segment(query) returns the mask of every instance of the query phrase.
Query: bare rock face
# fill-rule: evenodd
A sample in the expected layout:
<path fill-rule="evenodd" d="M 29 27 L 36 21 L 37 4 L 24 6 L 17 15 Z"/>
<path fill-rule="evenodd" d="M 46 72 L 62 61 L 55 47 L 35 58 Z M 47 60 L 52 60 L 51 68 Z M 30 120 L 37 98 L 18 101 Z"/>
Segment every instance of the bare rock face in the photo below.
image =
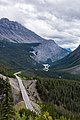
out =
<path fill-rule="evenodd" d="M 69 54 L 69 51 L 66 50 L 57 45 L 53 40 L 45 40 L 47 41 L 43 41 L 40 45 L 39 43 L 39 46 L 38 46 L 32 49 L 34 49 L 33 55 L 34 53 L 33 57 L 37 62 L 41 62 L 45 63 L 46 61 L 46 63 L 53 62 L 60 59 L 64 57 L 68 54 Z"/>
<path fill-rule="evenodd" d="M 44 39 L 41 37 L 37 35 L 37 34 L 26 28 L 17 22 L 13 21 L 10 21 L 10 20 L 6 18 L 2 18 L 1 20 L 0 18 L 0 40 L 6 40 L 10 42 L 21 43 L 41 43 Z"/>

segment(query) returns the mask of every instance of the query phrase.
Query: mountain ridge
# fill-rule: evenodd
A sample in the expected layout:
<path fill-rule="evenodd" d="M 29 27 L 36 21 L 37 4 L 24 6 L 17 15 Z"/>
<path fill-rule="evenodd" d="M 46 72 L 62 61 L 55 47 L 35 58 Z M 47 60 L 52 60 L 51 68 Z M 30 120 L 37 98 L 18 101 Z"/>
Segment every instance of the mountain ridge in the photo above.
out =
<path fill-rule="evenodd" d="M 41 37 L 32 31 L 26 28 L 22 25 L 19 23 L 15 21 L 10 21 L 9 19 L 5 18 L 1 18 L 0 21 L 0 40 L 6 40 L 11 42 L 20 43 L 40 43 L 45 40 L 45 39 Z"/>

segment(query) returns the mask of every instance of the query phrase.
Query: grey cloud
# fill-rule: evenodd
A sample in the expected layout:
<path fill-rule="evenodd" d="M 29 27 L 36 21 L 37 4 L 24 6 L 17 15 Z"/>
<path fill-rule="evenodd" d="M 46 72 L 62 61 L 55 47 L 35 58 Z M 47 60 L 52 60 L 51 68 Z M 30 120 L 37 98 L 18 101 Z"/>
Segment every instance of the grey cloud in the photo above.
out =
<path fill-rule="evenodd" d="M 80 42 L 79 38 L 80 38 L 80 4 L 80 0 L 45 0 L 0 0 L 0 6 L 8 7 L 6 9 L 2 8 L 2 10 L 0 7 L 0 17 L 7 17 L 11 19 L 11 20 L 15 20 L 19 22 L 30 29 L 37 33 L 46 38 L 50 38 L 55 39 L 56 42 L 60 45 L 65 46 L 63 47 L 68 46 L 72 48 L 72 49 L 76 47 Z M 35 9 L 32 11 L 30 11 L 24 7 L 24 5 L 33 5 L 31 6 Z M 23 8 L 18 6 L 19 7 L 14 7 L 19 4 L 20 5 L 22 5 L 23 4 Z M 74 44 L 75 43 L 77 44 Z"/>
<path fill-rule="evenodd" d="M 5 1 L 0 1 L 0 7 L 1 5 L 4 6 L 9 4 L 4 2 Z"/>
<path fill-rule="evenodd" d="M 45 3 L 49 5 L 47 6 L 50 6 L 49 12 L 52 12 L 50 13 L 55 14 L 55 16 L 62 19 L 69 20 L 69 21 L 75 19 L 80 19 L 80 6 L 79 8 L 80 4 L 80 0 L 68 0 L 70 1 L 66 0 L 55 0 L 55 3 L 54 1 L 52 5 L 52 1 L 51 3 L 47 0 L 46 0 L 47 2 Z"/>

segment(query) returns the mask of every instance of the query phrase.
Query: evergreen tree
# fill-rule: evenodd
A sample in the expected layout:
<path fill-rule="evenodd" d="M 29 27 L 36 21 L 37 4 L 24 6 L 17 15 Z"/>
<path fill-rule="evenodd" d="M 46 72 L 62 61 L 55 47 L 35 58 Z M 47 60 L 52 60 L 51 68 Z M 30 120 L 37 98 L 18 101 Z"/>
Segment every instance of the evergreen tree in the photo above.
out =
<path fill-rule="evenodd" d="M 11 88 L 9 83 L 8 80 L 8 79 L 5 80 L 4 91 L 4 99 L 2 103 L 1 116 L 1 120 L 15 120 L 15 115 L 13 107 L 11 103 L 10 96 L 11 92 Z"/>

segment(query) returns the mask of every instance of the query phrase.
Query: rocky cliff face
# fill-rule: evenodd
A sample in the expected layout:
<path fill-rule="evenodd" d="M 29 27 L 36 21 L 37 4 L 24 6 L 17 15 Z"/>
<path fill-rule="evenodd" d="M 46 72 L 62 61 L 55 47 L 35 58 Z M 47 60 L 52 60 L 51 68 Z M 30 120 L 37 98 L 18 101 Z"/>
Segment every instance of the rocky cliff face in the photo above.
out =
<path fill-rule="evenodd" d="M 41 43 L 44 39 L 41 37 L 37 35 L 37 34 L 26 28 L 17 22 L 11 21 L 10 20 L 6 18 L 2 18 L 1 20 L 0 18 L 0 40 L 6 40 L 11 42 L 20 43 Z"/>
<path fill-rule="evenodd" d="M 32 49 L 34 49 L 33 55 L 34 53 L 33 58 L 38 62 L 48 63 L 53 62 L 60 59 L 64 57 L 68 54 L 70 53 L 66 50 L 57 45 L 53 40 L 49 40 L 45 41 L 40 44 L 38 45 L 40 46 L 38 46 Z"/>

